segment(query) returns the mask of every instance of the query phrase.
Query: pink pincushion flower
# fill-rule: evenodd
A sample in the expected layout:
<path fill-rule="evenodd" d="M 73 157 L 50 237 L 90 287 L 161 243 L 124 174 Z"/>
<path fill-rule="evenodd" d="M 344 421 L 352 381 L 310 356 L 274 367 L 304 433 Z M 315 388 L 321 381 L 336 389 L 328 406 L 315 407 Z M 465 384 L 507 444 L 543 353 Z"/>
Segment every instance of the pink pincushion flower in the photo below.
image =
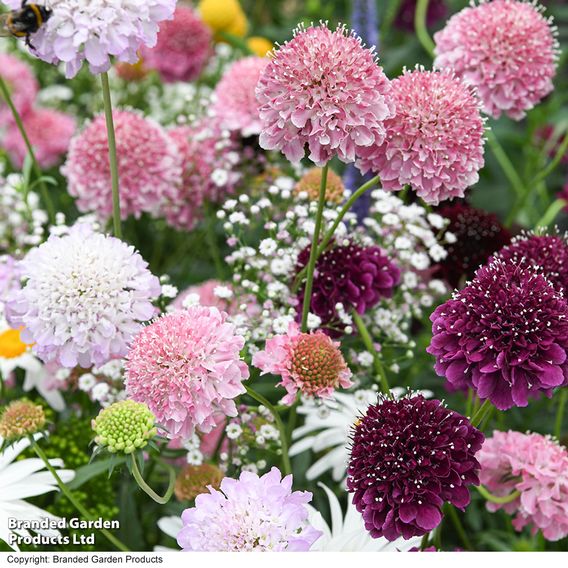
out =
<path fill-rule="evenodd" d="M 227 552 L 250 551 L 308 551 L 322 533 L 311 526 L 308 521 L 309 510 L 306 505 L 311 501 L 312 494 L 304 491 L 292 491 L 292 475 L 283 478 L 279 470 L 273 466 L 271 471 L 260 477 L 252 472 L 242 472 L 238 480 L 226 477 L 222 480 L 219 491 L 209 486 L 209 492 L 196 496 L 195 507 L 185 510 L 182 515 L 183 527 L 177 536 L 178 544 L 186 551 L 216 551 Z"/>
<path fill-rule="evenodd" d="M 370 170 L 380 175 L 383 188 L 387 190 L 401 190 L 407 183 L 429 204 L 437 205 L 440 201 L 463 196 L 466 189 L 477 182 L 479 178 L 478 172 L 483 165 L 484 125 L 478 103 L 471 90 L 456 77 L 447 72 L 431 72 L 418 68 L 392 80 L 392 99 L 396 107 L 396 115 L 385 122 L 388 137 L 380 144 L 374 144 L 362 149 L 357 164 L 363 173 Z"/>
<path fill-rule="evenodd" d="M 291 323 L 286 335 L 275 336 L 266 341 L 265 349 L 254 354 L 252 364 L 266 373 L 271 373 L 282 377 L 280 385 L 284 387 L 288 394 L 284 397 L 283 402 L 289 405 L 293 404 L 298 390 L 305 395 L 326 398 L 330 398 L 338 387 L 347 388 L 353 384 L 350 379 L 352 375 L 339 349 L 339 342 L 332 341 L 330 337 L 318 329 L 315 333 L 300 333 L 297 323 Z"/>
<path fill-rule="evenodd" d="M 481 465 L 480 480 L 494 495 L 503 496 L 519 490 L 520 496 L 512 502 L 505 504 L 487 503 L 488 510 L 495 511 L 502 508 L 509 514 L 517 513 L 512 525 L 519 531 L 526 525 L 532 525 L 533 535 L 540 529 L 547 540 L 556 541 L 568 536 L 568 451 L 556 441 L 549 437 L 534 433 L 506 432 L 495 431 L 492 437 L 487 439 L 477 456 Z"/>
<path fill-rule="evenodd" d="M 238 131 L 245 137 L 259 134 L 262 129 L 259 113 L 258 103 L 256 99 L 255 90 L 261 74 L 269 63 L 269 59 L 251 56 L 240 60 L 234 63 L 223 76 L 215 89 L 216 100 L 214 111 L 224 127 L 230 130 Z"/>
<path fill-rule="evenodd" d="M 309 158 L 321 167 L 335 156 L 347 163 L 354 162 L 362 147 L 381 144 L 385 137 L 384 121 L 394 115 L 395 108 L 390 95 L 390 85 L 372 50 L 364 48 L 360 39 L 340 25 L 334 32 L 322 24 L 308 29 L 300 27 L 295 31 L 294 38 L 274 51 L 269 63 L 261 75 L 256 91 L 262 125 L 260 144 L 264 149 L 280 149 L 290 161 L 297 162 L 303 158 L 306 143 L 310 151 Z"/>
<path fill-rule="evenodd" d="M 20 116 L 24 116 L 32 107 L 39 89 L 38 83 L 30 67 L 18 58 L 6 53 L 0 53 L 0 75 L 7 84 L 14 105 Z M 13 121 L 13 116 L 11 110 L 0 96 L 0 127 L 4 127 Z"/>
<path fill-rule="evenodd" d="M 144 212 L 155 214 L 168 197 L 179 191 L 182 173 L 182 159 L 175 144 L 158 124 L 133 111 L 119 110 L 113 112 L 119 161 L 121 212 L 123 218 L 133 215 L 138 217 Z M 71 141 L 67 160 L 61 171 L 67 177 L 69 194 L 77 198 L 77 205 L 81 212 L 94 212 L 104 220 L 112 215 L 112 193 L 106 124 L 104 116 L 99 115 L 86 128 Z"/>
<path fill-rule="evenodd" d="M 516 121 L 522 119 L 528 111 L 553 90 L 552 80 L 555 75 L 558 55 L 558 46 L 551 20 L 542 15 L 542 7 L 533 2 L 510 0 L 494 0 L 490 2 L 481 1 L 477 6 L 466 7 L 451 18 L 443 29 L 434 35 L 436 56 L 434 64 L 437 68 L 450 68 L 468 84 L 476 87 L 477 93 L 483 104 L 484 112 L 497 119 L 503 112 Z"/>
<path fill-rule="evenodd" d="M 192 81 L 198 78 L 206 64 L 212 52 L 212 32 L 196 13 L 193 9 L 183 6 L 178 6 L 175 11 L 173 20 L 164 22 L 160 26 L 157 43 L 153 48 L 143 47 L 141 53 L 145 68 L 156 70 L 165 82 L 186 81 Z"/>
<path fill-rule="evenodd" d="M 59 111 L 48 109 L 32 109 L 24 115 L 22 120 L 26 132 L 34 149 L 36 158 L 42 168 L 51 168 L 59 162 L 67 151 L 76 128 L 76 120 L 71 116 Z M 2 144 L 16 167 L 21 168 L 28 151 L 25 143 L 16 124 L 12 123 L 7 130 Z"/>
<path fill-rule="evenodd" d="M 169 437 L 189 438 L 197 427 L 202 432 L 210 432 L 216 425 L 216 413 L 221 412 L 229 417 L 238 414 L 233 399 L 246 391 L 241 381 L 249 377 L 248 367 L 240 358 L 240 351 L 244 345 L 244 338 L 236 334 L 234 326 L 226 321 L 227 314 L 213 307 L 193 306 L 185 310 L 165 315 L 144 328 L 134 341 L 127 357 L 125 386 L 129 396 L 139 402 L 145 402 L 155 414 L 159 423 L 166 428 Z"/>

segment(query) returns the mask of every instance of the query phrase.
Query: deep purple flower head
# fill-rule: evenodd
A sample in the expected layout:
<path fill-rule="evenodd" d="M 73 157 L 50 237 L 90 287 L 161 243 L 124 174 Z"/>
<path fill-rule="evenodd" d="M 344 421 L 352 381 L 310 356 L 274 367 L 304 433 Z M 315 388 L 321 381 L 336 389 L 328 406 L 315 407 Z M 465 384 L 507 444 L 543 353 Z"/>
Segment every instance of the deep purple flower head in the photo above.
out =
<path fill-rule="evenodd" d="M 338 317 L 337 304 L 342 304 L 345 311 L 349 313 L 353 308 L 361 315 L 374 306 L 383 298 L 392 296 L 393 288 L 400 282 L 400 270 L 385 254 L 383 250 L 377 246 L 363 246 L 352 241 L 345 244 L 332 244 L 317 260 L 314 278 L 310 312 L 321 318 L 323 326 L 329 326 L 335 329 L 343 327 Z M 307 246 L 298 256 L 297 271 L 302 270 L 308 263 L 311 246 Z M 303 303 L 304 288 L 301 288 L 298 298 L 300 309 Z"/>
<path fill-rule="evenodd" d="M 539 269 L 543 275 L 549 280 L 557 291 L 565 295 L 568 290 L 568 235 L 536 235 L 529 232 L 524 232 L 512 240 L 511 244 L 499 251 L 496 257 L 512 263 L 518 265 L 524 262 Z"/>
<path fill-rule="evenodd" d="M 439 264 L 439 276 L 443 278 L 454 288 L 459 287 L 466 280 L 472 279 L 476 271 L 481 265 L 485 264 L 491 255 L 510 242 L 511 236 L 508 230 L 503 227 L 496 215 L 470 206 L 464 203 L 456 203 L 445 206 L 438 210 L 439 214 L 450 221 L 447 230 L 456 237 L 456 241 L 446 245 L 447 255 Z"/>
<path fill-rule="evenodd" d="M 516 406 L 527 406 L 529 396 L 537 396 L 540 391 L 549 394 L 552 389 L 563 384 L 567 376 L 568 324 L 568 303 L 546 278 L 529 265 L 497 260 L 479 269 L 473 281 L 434 311 L 431 317 L 433 337 L 427 351 L 436 357 L 435 371 L 456 388 L 472 387 L 481 399 L 488 399 L 499 409 L 504 410 Z"/>
<path fill-rule="evenodd" d="M 347 489 L 354 494 L 353 503 L 362 515 L 366 528 L 374 538 L 384 537 L 391 541 L 401 536 L 406 539 L 424 534 L 438 526 L 442 519 L 441 508 L 446 501 L 462 510 L 470 503 L 468 485 L 479 484 L 478 473 L 480 466 L 474 454 L 482 447 L 484 435 L 471 425 L 467 418 L 447 408 L 438 400 L 428 400 L 420 395 L 409 395 L 398 400 L 380 399 L 376 405 L 371 405 L 364 416 L 357 422 L 352 433 L 352 443 L 347 480 Z"/>

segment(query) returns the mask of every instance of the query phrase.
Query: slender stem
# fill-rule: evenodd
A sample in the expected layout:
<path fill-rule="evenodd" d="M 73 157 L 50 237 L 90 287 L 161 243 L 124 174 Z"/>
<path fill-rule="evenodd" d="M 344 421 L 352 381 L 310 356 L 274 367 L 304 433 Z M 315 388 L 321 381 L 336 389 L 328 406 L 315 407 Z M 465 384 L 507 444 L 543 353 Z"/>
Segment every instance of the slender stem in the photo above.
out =
<path fill-rule="evenodd" d="M 118 163 L 117 156 L 116 141 L 112 109 L 112 105 L 108 75 L 105 71 L 101 76 L 102 90 L 107 131 L 108 135 L 109 157 L 111 177 L 112 189 L 113 217 L 113 229 L 114 235 L 118 238 L 122 238 L 120 202 Z"/>
<path fill-rule="evenodd" d="M 454 506 L 448 503 L 447 502 L 445 509 L 448 515 L 451 519 L 455 529 L 462 542 L 464 546 L 467 550 L 473 550 L 472 544 L 468 537 L 457 512 Z"/>
<path fill-rule="evenodd" d="M 495 134 L 491 128 L 487 133 L 487 140 L 492 151 L 503 171 L 517 195 L 518 199 L 522 199 L 525 195 L 527 191 L 524 184 L 511 161 L 495 135 Z"/>
<path fill-rule="evenodd" d="M 536 175 L 533 179 L 532 183 L 537 183 L 541 181 L 550 175 L 556 168 L 560 163 L 568 150 L 568 133 L 566 133 L 553 158 L 547 166 Z"/>
<path fill-rule="evenodd" d="M 367 349 L 371 354 L 373 358 L 374 369 L 376 374 L 379 379 L 379 383 L 382 391 L 387 396 L 392 397 L 387 377 L 383 365 L 375 348 L 371 337 L 360 315 L 354 310 L 352 316 L 363 342 Z"/>
<path fill-rule="evenodd" d="M 556 199 L 548 208 L 539 221 L 535 224 L 535 228 L 540 227 L 547 228 L 553 222 L 556 217 L 566 206 L 568 204 L 566 200 L 562 199 Z"/>
<path fill-rule="evenodd" d="M 21 136 L 26 146 L 29 155 L 32 161 L 34 171 L 38 181 L 40 188 L 41 195 L 47 211 L 50 224 L 55 224 L 55 210 L 49 194 L 48 189 L 43 179 L 41 169 L 35 155 L 32 145 L 25 129 L 21 118 L 14 104 L 7 86 L 3 78 L 0 75 L 0 92 L 6 103 L 10 109 Z"/>
<path fill-rule="evenodd" d="M 245 384 L 246 391 L 248 395 L 264 406 L 271 412 L 275 419 L 276 424 L 280 434 L 282 449 L 282 461 L 285 475 L 291 474 L 292 470 L 288 450 L 288 443 L 286 429 L 276 408 L 264 397 Z"/>
<path fill-rule="evenodd" d="M 561 388 L 559 396 L 558 406 L 555 423 L 555 437 L 560 440 L 562 433 L 562 428 L 565 409 L 566 403 L 568 399 L 568 388 L 564 387 L 565 388 Z"/>
<path fill-rule="evenodd" d="M 140 488 L 156 502 L 159 504 L 165 504 L 169 502 L 174 490 L 176 478 L 175 470 L 168 465 L 169 475 L 169 483 L 168 488 L 163 497 L 159 496 L 144 480 L 139 469 L 135 455 L 131 453 L 131 458 L 132 470 L 134 477 Z"/>
<path fill-rule="evenodd" d="M 211 211 L 211 205 L 208 203 L 205 204 L 205 234 L 207 243 L 209 247 L 210 253 L 215 266 L 216 274 L 217 278 L 222 281 L 224 278 L 224 268 L 221 254 L 219 250 L 218 244 L 215 232 L 215 218 Z"/>
<path fill-rule="evenodd" d="M 504 496 L 496 496 L 491 493 L 484 487 L 481 485 L 476 487 L 477 491 L 488 501 L 498 504 L 507 504 L 512 502 L 516 500 L 521 494 L 519 490 L 514 491 L 508 495 Z"/>
<path fill-rule="evenodd" d="M 424 551 L 427 548 L 430 534 L 430 531 L 425 534 L 424 535 L 421 541 L 420 547 L 420 551 Z"/>
<path fill-rule="evenodd" d="M 378 184 L 379 180 L 377 175 L 356 190 L 345 203 L 339 213 L 329 230 L 325 234 L 318 248 L 317 254 L 318 258 L 323 252 L 333 237 L 335 231 L 345 216 L 351 209 L 354 204 L 363 194 L 374 186 Z M 298 274 L 292 287 L 293 292 L 297 292 L 301 282 L 307 271 L 307 266 L 298 273 Z"/>
<path fill-rule="evenodd" d="M 418 0 L 416 4 L 414 23 L 416 34 L 420 42 L 429 55 L 433 57 L 434 53 L 435 45 L 428 32 L 426 23 L 429 0 Z"/>
<path fill-rule="evenodd" d="M 307 276 L 304 294 L 302 314 L 301 331 L 306 333 L 308 329 L 307 322 L 310 308 L 315 268 L 318 256 L 318 246 L 322 223 L 328 172 L 328 163 L 322 169 L 320 187 L 314 232 L 312 242 L 309 259 L 307 267 Z"/>
<path fill-rule="evenodd" d="M 482 421 L 486 414 L 492 407 L 491 402 L 487 398 L 471 419 L 471 424 L 474 426 L 478 426 Z"/>
<path fill-rule="evenodd" d="M 45 454 L 34 439 L 30 437 L 31 445 L 34 450 L 40 459 L 44 462 L 46 467 L 54 478 L 60 490 L 83 517 L 85 519 L 89 521 L 94 521 L 95 517 L 84 508 L 76 499 L 67 486 L 63 482 Z M 125 552 L 129 552 L 129 549 L 119 540 L 106 529 L 102 528 L 99 531 L 119 550 Z"/>

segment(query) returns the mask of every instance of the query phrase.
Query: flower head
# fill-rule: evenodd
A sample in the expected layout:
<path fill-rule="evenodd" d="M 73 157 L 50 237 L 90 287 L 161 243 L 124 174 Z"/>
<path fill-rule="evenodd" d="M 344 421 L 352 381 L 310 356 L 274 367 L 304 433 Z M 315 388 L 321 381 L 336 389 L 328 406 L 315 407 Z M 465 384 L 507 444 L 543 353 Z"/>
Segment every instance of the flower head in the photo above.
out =
<path fill-rule="evenodd" d="M 487 262 L 491 255 L 502 247 L 509 243 L 511 236 L 508 230 L 503 227 L 496 215 L 470 206 L 464 203 L 447 204 L 437 211 L 440 215 L 450 221 L 446 230 L 456 237 L 455 242 L 450 242 L 445 245 L 447 256 L 439 262 L 437 274 L 445 279 L 452 287 L 457 288 L 466 280 L 473 278 L 475 272 L 479 267 Z"/>
<path fill-rule="evenodd" d="M 307 193 L 309 201 L 318 201 L 322 174 L 321 168 L 312 168 L 303 175 L 294 188 L 294 192 L 298 195 L 304 192 Z M 334 171 L 329 170 L 327 174 L 325 197 L 326 201 L 337 204 L 339 204 L 343 201 L 345 192 L 345 186 L 341 179 Z"/>
<path fill-rule="evenodd" d="M 75 119 L 71 115 L 51 109 L 32 109 L 23 116 L 22 120 L 24 128 L 33 147 L 37 161 L 42 168 L 50 168 L 56 165 L 62 158 L 68 149 L 76 127 Z M 21 135 L 19 129 L 13 122 L 6 131 L 3 145 L 15 166 L 21 169 L 28 152 L 27 146 Z"/>
<path fill-rule="evenodd" d="M 345 27 L 340 26 L 333 32 L 323 24 L 316 27 L 297 28 L 294 38 L 277 49 L 261 76 L 256 90 L 262 124 L 260 144 L 264 149 L 280 149 L 290 161 L 297 162 L 304 157 L 306 143 L 310 150 L 309 158 L 320 167 L 336 155 L 346 163 L 353 162 L 362 148 L 381 144 L 385 138 L 384 121 L 395 114 L 388 80 L 377 63 L 374 51 L 364 48 L 360 39 L 353 33 L 348 33 Z"/>
<path fill-rule="evenodd" d="M 475 457 L 483 442 L 484 436 L 461 415 L 447 408 L 438 400 L 427 400 L 422 397 L 409 395 L 399 400 L 383 399 L 372 405 L 354 426 L 347 481 L 348 490 L 354 494 L 353 503 L 362 514 L 367 529 L 374 538 L 383 536 L 392 541 L 400 536 L 406 539 L 424 534 L 438 526 L 442 518 L 441 507 L 446 501 L 463 510 L 469 504 L 470 498 L 467 486 L 479 483 L 478 476 L 479 464 Z"/>
<path fill-rule="evenodd" d="M 145 68 L 156 70 L 165 82 L 184 81 L 192 81 L 198 78 L 206 64 L 212 52 L 211 46 L 212 36 L 211 31 L 193 9 L 183 6 L 178 6 L 175 11 L 173 20 L 164 22 L 160 27 L 157 43 L 154 47 L 142 47 L 141 52 Z"/>
<path fill-rule="evenodd" d="M 32 107 L 39 89 L 38 83 L 30 67 L 18 58 L 6 53 L 0 53 L 0 77 L 4 80 L 8 87 L 12 101 L 19 115 L 23 117 Z M 13 116 L 10 109 L 2 97 L 0 97 L 0 127 L 4 127 L 13 122 Z"/>
<path fill-rule="evenodd" d="M 339 343 L 331 340 L 329 336 L 319 330 L 313 333 L 300 333 L 297 323 L 291 323 L 286 335 L 276 336 L 267 340 L 265 350 L 255 353 L 252 361 L 253 365 L 259 368 L 265 373 L 271 373 L 282 377 L 281 385 L 289 392 L 284 399 L 285 404 L 293 404 L 298 391 L 308 396 L 315 396 L 329 399 L 339 387 L 347 388 L 351 386 L 351 373 L 339 349 Z"/>
<path fill-rule="evenodd" d="M 118 154 L 120 158 L 119 166 L 122 218 L 132 215 L 139 217 L 143 212 L 154 213 L 165 202 L 166 198 L 177 193 L 182 178 L 182 161 L 175 144 L 159 125 L 135 112 L 118 110 L 113 112 Z M 95 212 L 103 219 L 110 217 L 112 210 L 112 189 L 105 116 L 100 115 L 72 140 L 66 162 L 62 169 L 63 174 L 67 177 L 69 193 L 77 199 L 77 205 L 82 212 Z"/>
<path fill-rule="evenodd" d="M 246 34 L 247 23 L 246 17 L 238 0 L 200 0 L 197 9 L 204 22 L 217 34 L 224 32 L 241 37 Z M 244 32 L 243 29 L 243 21 L 244 23 Z"/>
<path fill-rule="evenodd" d="M 219 490 L 209 488 L 210 493 L 198 495 L 195 501 L 195 507 L 184 511 L 182 515 L 183 527 L 177 538 L 179 544 L 185 551 L 223 551 L 227 552 L 250 551 L 308 551 L 321 533 L 308 525 L 308 509 L 305 505 L 312 499 L 312 494 L 308 492 L 292 491 L 292 475 L 282 478 L 279 469 L 273 468 L 262 477 L 250 472 L 242 472 L 239 479 L 223 478 Z"/>
<path fill-rule="evenodd" d="M 215 89 L 216 101 L 214 107 L 214 111 L 223 127 L 233 131 L 238 131 L 242 136 L 247 137 L 253 135 L 258 135 L 261 131 L 262 127 L 259 115 L 259 106 L 254 93 L 261 74 L 269 62 L 269 58 L 251 56 L 239 60 L 232 64 L 222 77 Z"/>
<path fill-rule="evenodd" d="M 526 263 L 517 264 L 496 260 L 490 264 L 479 269 L 474 280 L 433 312 L 431 317 L 433 338 L 427 351 L 436 357 L 435 371 L 456 388 L 472 387 L 480 398 L 489 400 L 499 409 L 504 410 L 516 406 L 527 406 L 529 396 L 537 396 L 541 391 L 548 395 L 553 388 L 563 384 L 567 373 L 568 329 L 568 303 L 547 279 Z"/>
<path fill-rule="evenodd" d="M 155 417 L 146 405 L 132 400 L 124 400 L 113 404 L 102 410 L 92 422 L 92 428 L 96 435 L 95 441 L 99 446 L 104 447 L 111 453 L 122 453 L 129 454 L 145 447 L 148 443 L 157 433 L 155 425 Z"/>
<path fill-rule="evenodd" d="M 247 39 L 247 46 L 253 53 L 259 57 L 266 57 L 273 48 L 273 43 L 265 37 L 257 36 L 252 36 Z"/>
<path fill-rule="evenodd" d="M 83 224 L 74 227 L 69 234 L 61 237 L 53 235 L 43 244 L 29 252 L 20 264 L 21 275 L 26 279 L 24 286 L 9 297 L 6 307 L 9 322 L 14 329 L 23 326 L 21 337 L 24 342 L 33 344 L 33 351 L 45 362 L 56 361 L 65 367 L 102 365 L 112 358 L 125 355 L 129 343 L 141 328 L 141 323 L 151 318 L 156 311 L 151 302 L 160 294 L 160 282 L 147 270 L 147 264 L 134 248 L 115 238 L 92 232 L 91 228 Z"/>
<path fill-rule="evenodd" d="M 176 498 L 180 501 L 187 501 L 192 500 L 202 493 L 206 493 L 209 486 L 218 491 L 224 475 L 222 471 L 215 465 L 205 463 L 197 466 L 191 465 L 185 466 L 178 475 L 175 486 L 175 492 Z"/>
<path fill-rule="evenodd" d="M 493 0 L 466 7 L 451 18 L 443 29 L 434 35 L 436 56 L 434 64 L 437 68 L 450 68 L 468 84 L 476 88 L 486 114 L 497 118 L 503 113 L 516 120 L 520 119 L 543 98 L 553 90 L 552 80 L 556 72 L 556 63 L 558 56 L 558 44 L 555 37 L 556 33 L 550 20 L 542 15 L 542 8 L 535 2 L 520 0 Z"/>
<path fill-rule="evenodd" d="M 310 311 L 322 319 L 322 326 L 331 325 L 335 327 L 341 326 L 336 306 L 341 303 L 346 311 L 355 309 L 359 314 L 363 314 L 378 303 L 383 298 L 392 296 L 394 287 L 400 282 L 400 271 L 378 246 L 363 246 L 351 241 L 346 244 L 334 244 L 319 256 L 316 265 Z M 298 272 L 307 265 L 311 247 L 307 246 L 298 256 L 297 268 Z M 303 305 L 304 287 L 298 295 L 299 306 Z"/>
<path fill-rule="evenodd" d="M 220 412 L 233 417 L 238 413 L 233 399 L 246 391 L 241 382 L 249 376 L 247 365 L 240 358 L 240 351 L 244 345 L 244 338 L 236 334 L 234 326 L 226 321 L 226 314 L 213 307 L 192 306 L 186 310 L 165 315 L 143 329 L 136 337 L 128 354 L 126 366 L 126 391 L 131 398 L 148 405 L 171 438 L 190 438 L 196 426 L 203 432 L 209 432 L 216 426 L 214 414 Z"/>
<path fill-rule="evenodd" d="M 22 400 L 15 400 L 5 407 L 0 416 L 0 436 L 9 442 L 35 434 L 39 432 L 45 427 L 46 421 L 44 411 L 42 407 L 24 399 Z"/>
<path fill-rule="evenodd" d="M 547 540 L 556 541 L 568 536 L 568 451 L 556 441 L 547 436 L 535 433 L 506 432 L 494 431 L 493 436 L 487 439 L 477 457 L 481 465 L 480 480 L 494 495 L 504 496 L 518 490 L 521 496 L 506 505 L 487 502 L 487 507 L 491 512 L 502 508 L 509 514 L 517 513 L 512 525 L 520 532 L 526 525 L 530 525 L 534 535 L 540 529 Z"/>
<path fill-rule="evenodd" d="M 135 63 L 138 59 L 137 51 L 143 46 L 153 47 L 156 43 L 159 22 L 172 17 L 176 4 L 176 0 L 122 0 L 118 2 L 110 0 L 43 0 L 39 2 L 51 11 L 51 17 L 30 37 L 34 54 L 46 62 L 55 64 L 64 63 L 67 78 L 74 77 L 86 59 L 92 73 L 101 73 L 109 70 L 112 56 L 121 61 Z M 10 0 L 6 2 L 11 8 L 19 8 L 21 4 L 20 0 Z"/>
<path fill-rule="evenodd" d="M 371 144 L 361 150 L 357 164 L 364 174 L 369 170 L 380 175 L 382 187 L 387 190 L 399 190 L 408 183 L 427 203 L 436 205 L 441 201 L 463 196 L 466 189 L 478 181 L 478 171 L 483 166 L 484 126 L 477 101 L 471 90 L 459 79 L 450 73 L 426 71 L 420 68 L 406 72 L 391 82 L 391 95 L 397 113 L 384 122 L 388 135 L 378 143 Z"/>

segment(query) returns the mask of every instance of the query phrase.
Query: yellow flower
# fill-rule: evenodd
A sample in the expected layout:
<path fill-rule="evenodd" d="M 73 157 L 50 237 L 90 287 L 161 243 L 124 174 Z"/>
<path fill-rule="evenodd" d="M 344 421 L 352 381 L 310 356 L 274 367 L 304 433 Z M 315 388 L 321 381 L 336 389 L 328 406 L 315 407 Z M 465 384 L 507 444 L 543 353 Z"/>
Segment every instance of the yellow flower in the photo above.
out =
<path fill-rule="evenodd" d="M 215 33 L 222 32 L 227 32 L 240 35 L 230 30 L 238 24 L 242 25 L 242 19 L 245 23 L 245 34 L 246 32 L 246 18 L 238 0 L 201 0 L 198 5 L 197 9 L 203 20 Z"/>
<path fill-rule="evenodd" d="M 273 47 L 273 43 L 267 39 L 263 37 L 257 36 L 253 36 L 247 39 L 247 44 L 250 50 L 256 55 L 260 57 L 264 57 L 271 51 Z"/>
<path fill-rule="evenodd" d="M 20 336 L 20 330 L 8 329 L 0 333 L 0 357 L 3 358 L 10 359 L 18 357 L 22 355 L 27 351 L 28 345 L 22 342 Z"/>
<path fill-rule="evenodd" d="M 230 25 L 225 31 L 232 35 L 240 38 L 245 37 L 248 31 L 248 22 L 246 16 L 244 12 L 240 11 Z"/>

